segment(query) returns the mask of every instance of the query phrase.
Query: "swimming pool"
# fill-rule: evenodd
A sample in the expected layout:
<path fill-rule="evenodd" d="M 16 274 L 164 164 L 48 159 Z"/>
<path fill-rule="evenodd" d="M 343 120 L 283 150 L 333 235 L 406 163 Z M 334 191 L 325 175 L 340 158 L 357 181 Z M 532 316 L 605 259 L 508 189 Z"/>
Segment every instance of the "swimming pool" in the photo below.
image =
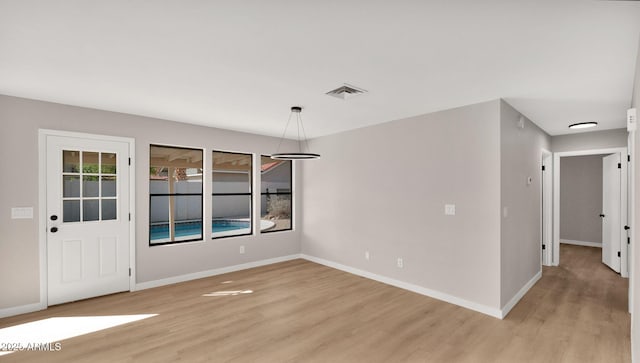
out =
<path fill-rule="evenodd" d="M 234 235 L 249 234 L 251 231 L 249 219 L 217 219 L 212 221 L 211 226 L 212 238 Z M 199 221 L 187 221 L 183 222 L 177 222 L 175 226 L 175 239 L 176 241 L 202 238 L 202 223 Z M 150 225 L 150 240 L 156 242 L 169 242 L 169 223 Z M 273 227 L 273 222 L 269 221 L 261 220 L 261 230 L 265 230 Z"/>

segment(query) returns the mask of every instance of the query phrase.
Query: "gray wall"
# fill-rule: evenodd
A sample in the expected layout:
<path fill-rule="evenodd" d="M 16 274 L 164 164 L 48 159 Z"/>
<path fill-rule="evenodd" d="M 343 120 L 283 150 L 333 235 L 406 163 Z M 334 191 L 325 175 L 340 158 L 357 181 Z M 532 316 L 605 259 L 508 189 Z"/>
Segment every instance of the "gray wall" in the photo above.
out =
<path fill-rule="evenodd" d="M 303 169 L 302 252 L 306 254 L 424 287 L 496 309 L 500 306 L 500 100 L 482 103 L 410 118 L 315 139 L 310 142 L 310 149 L 321 154 L 323 159 L 305 163 Z M 444 204 L 456 204 L 456 216 L 444 215 Z M 395 266 L 398 256 L 404 258 L 404 269 Z M 365 250 L 371 253 L 370 261 L 364 259 Z"/>
<path fill-rule="evenodd" d="M 502 209 L 507 208 L 507 216 L 501 215 L 501 307 L 505 306 L 541 269 L 541 213 L 540 209 L 541 193 L 541 167 L 542 149 L 550 150 L 550 137 L 531 121 L 525 118 L 524 128 L 518 127 L 521 114 L 506 102 L 501 100 L 500 105 L 500 191 Z M 528 184 L 528 177 L 532 177 L 532 184 Z"/>
<path fill-rule="evenodd" d="M 602 131 L 586 132 L 573 134 L 552 136 L 551 139 L 551 147 L 553 152 L 574 151 L 608 148 L 622 147 L 626 147 L 628 134 L 625 127 L 620 129 L 606 130 Z"/>
<path fill-rule="evenodd" d="M 602 161 L 603 155 L 589 155 L 585 156 L 560 157 L 560 239 L 597 243 L 601 244 L 602 234 L 602 222 L 599 215 L 602 211 Z"/>
<path fill-rule="evenodd" d="M 148 247 L 149 201 L 149 144 L 164 144 L 206 148 L 208 152 L 212 150 L 230 150 L 262 154 L 271 153 L 277 147 L 278 139 L 137 116 L 37 101 L 0 95 L 0 123 L 4 126 L 0 138 L 0 169 L 5 172 L 0 190 L 0 284 L 0 309 L 39 302 L 38 217 L 38 128 L 44 128 L 136 138 L 136 196 L 134 212 L 137 218 L 135 227 L 136 239 L 137 282 L 149 281 L 253 261 L 300 253 L 299 231 L 291 231 L 226 239 L 222 242 L 205 239 L 205 242 Z M 10 220 L 10 207 L 34 206 L 35 219 L 30 220 Z M 240 255 L 238 251 L 240 243 L 246 246 L 246 254 Z M 206 182 L 205 195 L 210 194 L 211 184 Z"/>

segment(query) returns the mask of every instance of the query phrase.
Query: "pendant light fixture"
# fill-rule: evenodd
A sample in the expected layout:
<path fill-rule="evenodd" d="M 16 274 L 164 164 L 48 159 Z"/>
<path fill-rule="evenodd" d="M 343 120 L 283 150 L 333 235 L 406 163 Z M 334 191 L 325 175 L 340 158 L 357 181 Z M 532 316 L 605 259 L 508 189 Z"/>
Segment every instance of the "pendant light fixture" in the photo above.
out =
<path fill-rule="evenodd" d="M 310 153 L 301 117 L 302 107 L 298 106 L 293 106 L 286 125 L 281 139 L 278 146 L 276 153 L 272 154 L 270 158 L 277 160 L 303 160 L 320 159 L 320 154 Z M 280 152 L 280 148 L 285 138 L 286 133 L 292 117 L 295 114 L 297 126 L 298 144 L 298 152 Z M 302 139 L 300 136 L 300 131 L 302 131 Z"/>

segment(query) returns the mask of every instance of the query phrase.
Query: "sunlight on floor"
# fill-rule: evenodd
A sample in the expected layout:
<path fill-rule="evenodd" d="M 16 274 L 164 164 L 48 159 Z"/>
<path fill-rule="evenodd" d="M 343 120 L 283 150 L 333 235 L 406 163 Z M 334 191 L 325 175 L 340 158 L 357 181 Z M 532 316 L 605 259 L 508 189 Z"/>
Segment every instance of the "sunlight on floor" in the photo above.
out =
<path fill-rule="evenodd" d="M 156 316 L 158 314 L 139 314 L 137 315 L 90 316 L 56 317 L 40 320 L 0 329 L 0 343 L 7 346 L 24 347 L 47 343 L 52 343 L 90 333 Z M 9 354 L 14 351 L 0 351 L 0 355 Z"/>
<path fill-rule="evenodd" d="M 235 296 L 243 294 L 250 294 L 254 292 L 251 290 L 236 290 L 234 291 L 219 291 L 206 294 L 202 295 L 207 297 L 224 296 Z"/>

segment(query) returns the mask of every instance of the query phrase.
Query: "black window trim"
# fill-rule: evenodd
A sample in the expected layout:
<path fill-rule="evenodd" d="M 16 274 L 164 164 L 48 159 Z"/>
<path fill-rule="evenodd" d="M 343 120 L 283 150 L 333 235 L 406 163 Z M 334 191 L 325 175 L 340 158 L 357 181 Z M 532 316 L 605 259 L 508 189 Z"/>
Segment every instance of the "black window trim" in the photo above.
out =
<path fill-rule="evenodd" d="M 189 150 L 197 150 L 203 152 L 202 168 L 203 172 L 201 189 L 201 193 L 149 193 L 149 228 L 148 235 L 149 247 L 169 245 L 192 242 L 199 242 L 204 241 L 204 184 L 205 180 L 204 175 L 205 170 L 204 166 L 204 157 L 205 149 L 201 148 L 187 147 L 176 146 L 156 144 L 150 144 L 149 150 L 154 146 L 158 147 L 178 149 Z M 190 239 L 186 240 L 152 243 L 151 236 L 151 224 L 150 220 L 151 212 L 151 199 L 155 196 L 201 196 L 201 238 Z M 150 159 L 149 168 L 153 166 Z M 150 158 L 150 151 L 149 152 L 149 160 Z"/>
<path fill-rule="evenodd" d="M 211 240 L 216 240 L 228 238 L 250 236 L 254 234 L 254 204 L 254 194 L 253 196 L 254 188 L 253 184 L 254 180 L 254 154 L 252 153 L 233 152 L 218 150 L 212 150 L 211 176 L 212 190 L 211 197 L 212 195 L 211 206 L 212 213 L 211 216 L 212 220 L 211 224 L 213 224 L 213 210 L 214 206 L 213 201 L 214 196 L 250 196 L 250 228 L 249 233 L 238 234 L 225 236 L 211 237 Z M 214 170 L 213 161 L 213 154 L 215 152 L 231 154 L 246 155 L 251 157 L 250 180 L 249 184 L 250 192 L 246 193 L 213 193 L 213 174 Z M 213 233 L 213 229 L 211 225 L 211 233 Z"/>
<path fill-rule="evenodd" d="M 293 185 L 293 180 L 294 166 L 293 160 L 289 160 L 290 162 L 290 176 L 289 180 L 290 192 L 261 192 L 261 196 L 264 195 L 289 195 L 291 200 L 291 206 L 290 227 L 285 229 L 272 230 L 260 231 L 261 234 L 273 233 L 291 231 L 293 230 L 294 220 L 294 208 Z M 260 160 L 260 166 L 262 166 L 262 157 L 266 157 L 270 158 L 270 155 L 261 155 Z M 263 188 L 260 186 L 260 190 Z M 261 181 L 262 184 L 262 178 Z"/>

